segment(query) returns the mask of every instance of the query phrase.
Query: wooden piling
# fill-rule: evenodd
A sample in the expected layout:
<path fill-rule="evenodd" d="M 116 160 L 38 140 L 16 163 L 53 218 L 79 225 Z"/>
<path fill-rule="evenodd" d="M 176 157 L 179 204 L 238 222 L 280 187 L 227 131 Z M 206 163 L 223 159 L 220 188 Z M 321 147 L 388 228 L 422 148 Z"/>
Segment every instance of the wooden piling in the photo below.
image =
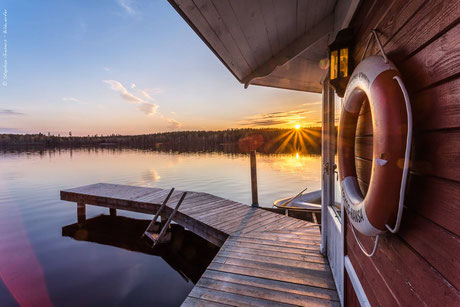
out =
<path fill-rule="evenodd" d="M 117 216 L 117 212 L 116 209 L 112 208 L 109 208 L 109 213 L 111 217 L 115 217 Z"/>
<path fill-rule="evenodd" d="M 77 203 L 77 222 L 78 224 L 82 224 L 86 222 L 86 205 L 83 203 Z"/>
<path fill-rule="evenodd" d="M 252 207 L 259 207 L 258 197 L 257 182 L 257 176 L 256 157 L 256 151 L 254 150 L 255 151 L 251 151 L 250 156 L 251 177 L 251 181 L 252 199 Z"/>

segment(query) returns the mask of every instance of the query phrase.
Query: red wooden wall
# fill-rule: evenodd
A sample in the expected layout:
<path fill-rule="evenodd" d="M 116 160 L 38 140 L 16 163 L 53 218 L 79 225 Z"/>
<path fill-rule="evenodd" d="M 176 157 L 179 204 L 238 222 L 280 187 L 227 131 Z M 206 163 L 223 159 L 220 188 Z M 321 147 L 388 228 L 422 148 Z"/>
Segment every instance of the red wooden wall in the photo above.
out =
<path fill-rule="evenodd" d="M 376 27 L 381 33 L 380 38 L 389 57 L 399 69 L 410 94 L 414 120 L 414 134 L 409 183 L 401 230 L 397 235 L 387 235 L 382 238 L 376 255 L 371 259 L 364 256 L 357 245 L 348 225 L 346 229 L 346 253 L 349 257 L 372 305 L 392 306 L 399 305 L 422 306 L 460 306 L 460 77 L 460 0 L 412 0 L 363 0 L 352 22 L 356 40 L 354 59 L 359 62 L 371 30 Z M 368 106 L 363 106 L 358 127 L 356 145 L 356 163 L 361 189 L 365 192 L 370 178 L 372 155 L 372 135 L 371 114 Z M 359 235 L 367 249 L 372 250 L 373 239 Z M 356 305 L 356 298 L 346 294 L 347 305 Z M 378 53 L 376 44 L 372 43 L 368 55 Z M 345 293 L 349 293 L 351 284 L 347 281 Z"/>

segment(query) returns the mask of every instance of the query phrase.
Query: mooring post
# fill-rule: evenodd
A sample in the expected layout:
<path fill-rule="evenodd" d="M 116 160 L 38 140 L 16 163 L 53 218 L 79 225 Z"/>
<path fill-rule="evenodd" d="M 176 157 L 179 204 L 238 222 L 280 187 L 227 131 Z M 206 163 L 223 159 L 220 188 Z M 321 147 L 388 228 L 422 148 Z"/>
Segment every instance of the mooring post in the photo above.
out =
<path fill-rule="evenodd" d="M 117 216 L 117 212 L 115 208 L 109 208 L 109 213 L 111 217 L 115 217 Z"/>
<path fill-rule="evenodd" d="M 256 157 L 256 152 L 254 149 L 250 154 L 250 158 L 251 176 L 251 180 L 252 200 L 252 207 L 259 207 L 258 197 L 257 184 L 257 176 Z"/>
<path fill-rule="evenodd" d="M 86 205 L 83 203 L 77 203 L 77 222 L 78 224 L 82 224 L 85 223 L 86 219 Z"/>

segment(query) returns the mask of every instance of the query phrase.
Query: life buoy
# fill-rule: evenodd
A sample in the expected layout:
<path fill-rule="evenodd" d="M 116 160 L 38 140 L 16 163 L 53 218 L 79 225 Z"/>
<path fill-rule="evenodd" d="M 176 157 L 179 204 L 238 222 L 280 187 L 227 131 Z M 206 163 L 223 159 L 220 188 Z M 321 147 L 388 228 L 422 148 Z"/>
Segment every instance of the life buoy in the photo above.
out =
<path fill-rule="evenodd" d="M 398 203 L 401 208 L 401 195 L 405 191 L 400 187 L 405 184 L 405 175 L 407 178 L 407 148 L 411 143 L 405 139 L 410 139 L 408 119 L 410 114 L 410 107 L 406 109 L 407 93 L 402 91 L 403 85 L 397 83 L 401 80 L 398 70 L 391 61 L 386 61 L 380 56 L 372 56 L 363 60 L 356 68 L 351 77 L 345 93 L 340 121 L 338 137 L 338 151 L 339 169 L 344 207 L 349 219 L 355 228 L 364 235 L 371 236 L 378 235 L 387 231 L 387 225 L 394 225 L 398 212 Z M 355 137 L 358 119 L 361 108 L 366 98 L 369 102 L 372 116 L 373 134 L 373 148 L 372 171 L 368 191 L 364 198 L 361 192 L 358 183 L 355 165 Z"/>

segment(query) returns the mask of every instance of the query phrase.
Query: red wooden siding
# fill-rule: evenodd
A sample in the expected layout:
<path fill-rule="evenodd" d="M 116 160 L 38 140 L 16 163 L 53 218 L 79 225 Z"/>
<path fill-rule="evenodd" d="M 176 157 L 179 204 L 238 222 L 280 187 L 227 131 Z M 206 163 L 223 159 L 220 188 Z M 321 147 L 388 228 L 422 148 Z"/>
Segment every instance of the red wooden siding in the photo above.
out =
<path fill-rule="evenodd" d="M 377 254 L 370 259 L 363 255 L 356 243 L 347 224 L 345 253 L 349 256 L 368 298 L 372 305 L 436 305 L 449 306 L 460 305 L 460 204 L 460 17 L 460 0 L 446 1 L 398 0 L 386 1 L 363 1 L 352 23 L 356 36 L 354 59 L 359 62 L 371 30 L 376 27 L 381 33 L 380 38 L 389 57 L 399 69 L 410 94 L 414 121 L 414 134 L 409 183 L 401 231 L 396 235 L 387 235 L 382 238 Z M 356 140 L 356 166 L 361 189 L 365 193 L 370 179 L 372 160 L 372 117 L 368 105 L 364 105 L 361 111 Z M 346 302 L 350 305 L 356 305 L 356 298 L 349 294 L 351 284 L 345 281 Z M 372 239 L 358 235 L 369 251 L 373 247 Z M 372 43 L 367 55 L 379 53 L 376 44 Z"/>
<path fill-rule="evenodd" d="M 344 278 L 346 286 L 347 293 L 346 295 L 348 298 L 349 304 L 353 306 L 359 306 L 360 304 L 358 298 L 353 290 L 353 286 L 349 277 L 347 273 L 345 271 L 344 276 Z"/>

